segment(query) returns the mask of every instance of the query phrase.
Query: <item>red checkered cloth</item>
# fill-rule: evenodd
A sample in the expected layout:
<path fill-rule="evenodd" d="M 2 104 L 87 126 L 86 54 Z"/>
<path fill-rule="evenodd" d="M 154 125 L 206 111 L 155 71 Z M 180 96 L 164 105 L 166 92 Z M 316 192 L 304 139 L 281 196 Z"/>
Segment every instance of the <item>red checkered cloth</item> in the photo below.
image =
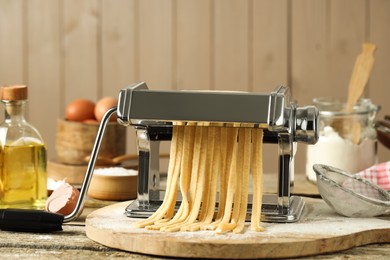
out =
<path fill-rule="evenodd" d="M 376 165 L 375 165 L 361 172 L 357 173 L 357 175 L 374 183 L 384 189 L 390 191 L 390 161 L 389 161 Z"/>

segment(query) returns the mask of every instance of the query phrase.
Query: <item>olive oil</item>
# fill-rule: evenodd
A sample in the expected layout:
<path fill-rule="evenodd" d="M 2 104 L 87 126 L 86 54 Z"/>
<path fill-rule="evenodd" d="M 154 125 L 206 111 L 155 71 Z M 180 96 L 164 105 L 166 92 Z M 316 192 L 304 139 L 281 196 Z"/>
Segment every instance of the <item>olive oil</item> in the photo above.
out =
<path fill-rule="evenodd" d="M 0 172 L 0 208 L 16 207 L 19 208 L 36 208 L 40 209 L 44 207 L 45 202 L 47 195 L 47 190 L 46 153 L 46 149 L 44 145 L 40 144 L 31 144 L 29 145 L 9 146 L 7 145 L 2 148 L 0 152 L 0 163 L 1 167 Z"/>
<path fill-rule="evenodd" d="M 46 166 L 47 162 L 46 147 L 40 134 L 24 117 L 27 101 L 27 86 L 24 85 L 0 86 L 0 99 L 4 106 L 4 121 L 0 123 L 0 208 L 14 208 L 43 209 L 47 198 L 47 177 Z"/>

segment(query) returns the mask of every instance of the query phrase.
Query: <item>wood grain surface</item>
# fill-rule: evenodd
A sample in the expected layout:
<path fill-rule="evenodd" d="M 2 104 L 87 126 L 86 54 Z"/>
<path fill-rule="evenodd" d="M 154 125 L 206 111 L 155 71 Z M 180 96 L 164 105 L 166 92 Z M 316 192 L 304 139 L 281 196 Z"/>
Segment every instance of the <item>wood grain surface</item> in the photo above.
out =
<path fill-rule="evenodd" d="M 96 242 L 88 238 L 85 233 L 85 217 L 98 208 L 112 204 L 112 202 L 107 202 L 87 199 L 84 210 L 82 214 L 76 221 L 63 225 L 63 231 L 48 234 L 34 233 L 12 232 L 0 231 L 0 254 L 2 259 L 55 259 L 110 259 L 114 258 L 131 259 L 178 259 L 168 257 L 154 256 L 130 252 L 107 247 Z M 382 243 L 357 247 L 339 252 L 299 258 L 300 259 L 321 260 L 358 259 L 363 260 L 382 259 L 387 260 L 390 256 L 390 243 L 386 244 Z"/>
<path fill-rule="evenodd" d="M 266 231 L 259 233 L 246 230 L 244 234 L 236 234 L 228 233 L 224 235 L 216 235 L 213 231 L 183 232 L 166 233 L 135 228 L 131 225 L 136 219 L 127 218 L 123 213 L 129 202 L 123 202 L 111 205 L 97 210 L 88 215 L 86 221 L 86 235 L 91 239 L 106 246 L 132 252 L 161 256 L 203 258 L 282 258 L 314 255 L 339 251 L 372 243 L 383 243 L 390 242 L 390 217 L 371 218 L 367 219 L 359 218 L 348 218 L 340 216 L 333 212 L 322 200 L 305 198 L 306 206 L 302 220 L 297 223 L 286 224 L 264 223 Z"/>
<path fill-rule="evenodd" d="M 0 38 L 5 40 L 0 42 L 0 84 L 27 84 L 29 88 L 29 120 L 41 133 L 47 144 L 49 158 L 55 158 L 55 140 L 56 120 L 63 117 L 66 105 L 75 98 L 86 98 L 96 101 L 103 96 L 117 96 L 120 89 L 136 81 L 146 81 L 151 89 L 230 89 L 246 91 L 271 92 L 276 85 L 285 84 L 291 87 L 293 98 L 301 105 L 310 104 L 315 96 L 345 96 L 354 61 L 363 41 L 370 41 L 377 44 L 376 61 L 365 96 L 382 107 L 377 117 L 381 119 L 390 111 L 389 92 L 390 31 L 388 27 L 390 20 L 390 0 L 301 0 L 291 1 L 255 0 L 212 1 L 202 0 L 170 1 L 146 0 L 87 0 L 83 1 L 41 0 L 0 0 Z M 305 144 L 299 147 L 295 163 L 297 171 L 305 171 Z M 275 151 L 272 147 L 272 152 L 265 154 L 265 171 L 276 171 Z M 127 140 L 127 153 L 136 153 L 134 129 L 130 128 Z M 383 145 L 379 145 L 379 161 L 389 160 L 390 152 Z"/>

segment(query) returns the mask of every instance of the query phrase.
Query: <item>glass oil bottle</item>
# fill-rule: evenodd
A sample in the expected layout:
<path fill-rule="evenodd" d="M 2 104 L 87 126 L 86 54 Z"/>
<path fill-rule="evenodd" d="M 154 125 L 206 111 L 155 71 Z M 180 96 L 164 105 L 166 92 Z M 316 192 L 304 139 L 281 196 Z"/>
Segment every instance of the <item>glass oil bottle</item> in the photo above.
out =
<path fill-rule="evenodd" d="M 43 209 L 47 196 L 47 169 L 46 171 L 47 160 L 46 147 L 39 132 L 30 124 L 26 120 L 24 116 L 27 102 L 28 86 L 20 85 L 4 86 L 0 88 L 0 99 L 4 106 L 4 121 L 0 125 L 0 208 L 18 208 Z"/>

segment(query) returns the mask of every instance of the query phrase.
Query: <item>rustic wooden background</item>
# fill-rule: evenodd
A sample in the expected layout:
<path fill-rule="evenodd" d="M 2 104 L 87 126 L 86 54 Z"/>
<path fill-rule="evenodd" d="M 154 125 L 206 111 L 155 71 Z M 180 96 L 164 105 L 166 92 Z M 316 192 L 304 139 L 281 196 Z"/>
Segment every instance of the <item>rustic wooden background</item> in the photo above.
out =
<path fill-rule="evenodd" d="M 378 47 L 375 66 L 365 96 L 371 98 L 374 103 L 383 106 L 378 118 L 390 113 L 389 95 L 390 69 L 390 1 L 384 0 L 153 0 L 0 0 L 0 84 L 23 83 L 29 85 L 29 121 L 39 129 L 48 145 L 49 158 L 55 157 L 55 142 L 56 120 L 63 117 L 66 104 L 77 98 L 88 98 L 95 101 L 104 96 L 117 96 L 118 91 L 132 82 L 145 81 L 151 89 L 185 89 L 248 90 L 268 93 L 281 83 L 290 86 L 294 97 L 300 105 L 310 104 L 313 97 L 326 96 L 345 96 L 353 65 L 364 41 L 374 42 Z M 266 171 L 276 171 L 276 149 L 272 146 L 267 149 Z M 305 147 L 300 144 L 296 162 L 297 171 L 304 171 Z M 135 152 L 135 139 L 133 130 L 129 128 L 128 151 Z M 380 161 L 389 160 L 390 152 L 380 145 L 379 149 Z"/>

